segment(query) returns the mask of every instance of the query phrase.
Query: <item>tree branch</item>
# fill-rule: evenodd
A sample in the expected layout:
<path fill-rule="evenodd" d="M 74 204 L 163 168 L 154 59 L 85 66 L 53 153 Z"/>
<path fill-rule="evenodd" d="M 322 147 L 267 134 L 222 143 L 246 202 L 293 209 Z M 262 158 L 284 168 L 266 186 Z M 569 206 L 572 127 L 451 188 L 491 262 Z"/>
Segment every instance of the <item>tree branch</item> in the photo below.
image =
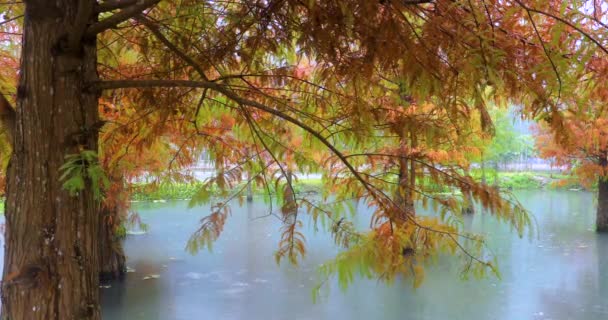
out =
<path fill-rule="evenodd" d="M 85 36 L 89 37 L 93 37 L 100 33 L 104 31 L 115 27 L 122 22 L 126 21 L 135 16 L 141 14 L 145 10 L 157 4 L 161 0 L 137 0 L 135 4 L 122 10 L 119 12 L 103 20 L 90 26 L 86 31 Z"/>
<path fill-rule="evenodd" d="M 101 13 L 101 12 L 105 12 L 112 11 L 118 9 L 123 9 L 129 6 L 136 4 L 139 0 L 108 0 L 96 5 L 95 11 Z"/>
<path fill-rule="evenodd" d="M 5 24 L 9 23 L 13 21 L 24 17 L 24 15 L 19 15 L 17 16 L 16 16 L 12 18 L 5 20 L 1 22 L 0 21 L 0 26 L 4 25 Z"/>
<path fill-rule="evenodd" d="M 559 85 L 557 99 L 555 103 L 557 106 L 561 97 L 562 85 L 562 80 L 559 72 L 556 65 L 551 56 L 539 31 L 533 18 L 530 10 L 526 7 L 524 7 L 530 22 L 541 45 L 544 53 L 550 63 L 555 74 Z"/>
<path fill-rule="evenodd" d="M 189 56 L 183 52 L 175 45 L 171 42 L 161 33 L 159 28 L 157 24 L 148 18 L 142 15 L 138 15 L 134 18 L 139 22 L 142 23 L 152 34 L 168 48 L 176 54 L 183 60 L 188 64 L 193 67 L 198 74 L 206 81 L 209 81 L 200 65 Z"/>
<path fill-rule="evenodd" d="M 407 5 L 415 5 L 428 3 L 432 3 L 434 0 L 401 0 L 402 4 Z"/>
<path fill-rule="evenodd" d="M 353 175 L 372 194 L 376 194 L 370 186 L 360 174 L 347 159 L 345 155 L 317 131 L 311 127 L 297 119 L 289 115 L 258 102 L 243 98 L 231 90 L 217 83 L 206 81 L 176 80 L 115 80 L 113 81 L 102 81 L 90 84 L 89 90 L 105 90 L 131 88 L 179 88 L 205 88 L 213 90 L 222 94 L 238 104 L 249 106 L 271 114 L 287 121 L 301 128 L 313 136 L 334 153 Z"/>
<path fill-rule="evenodd" d="M 585 37 L 591 41 L 601 50 L 608 55 L 608 48 L 604 46 L 600 43 L 598 39 L 594 38 L 591 34 L 587 32 L 580 27 L 573 23 L 563 18 L 553 14 L 534 8 L 527 6 L 523 2 L 519 0 L 515 0 L 515 2 L 527 11 L 528 11 L 540 14 L 558 21 L 568 26 L 582 34 Z"/>
<path fill-rule="evenodd" d="M 111 81 L 101 81 L 92 83 L 88 86 L 88 90 L 105 90 L 135 88 L 200 88 L 213 90 L 222 94 L 239 105 L 249 106 L 273 115 L 297 126 L 309 133 L 329 149 L 340 161 L 354 177 L 358 181 L 362 184 L 372 197 L 378 199 L 379 195 L 377 191 L 348 160 L 349 156 L 344 154 L 340 150 L 313 128 L 299 120 L 289 115 L 258 102 L 247 99 L 240 96 L 231 90 L 217 83 L 206 81 L 176 80 L 115 80 Z M 458 236 L 464 236 L 462 234 L 439 230 L 420 224 L 414 217 L 407 215 L 404 220 L 412 223 L 418 227 L 426 230 L 443 234 L 450 234 Z M 377 203 L 382 207 L 386 209 L 395 208 L 399 208 L 391 198 L 380 192 L 387 204 Z"/>

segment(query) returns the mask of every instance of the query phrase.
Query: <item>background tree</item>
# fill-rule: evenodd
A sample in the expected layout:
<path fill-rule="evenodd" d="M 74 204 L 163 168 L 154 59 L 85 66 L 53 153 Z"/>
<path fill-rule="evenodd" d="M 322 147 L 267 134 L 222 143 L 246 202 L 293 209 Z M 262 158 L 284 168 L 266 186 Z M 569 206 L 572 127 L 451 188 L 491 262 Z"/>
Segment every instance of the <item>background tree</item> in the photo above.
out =
<path fill-rule="evenodd" d="M 536 145 L 542 157 L 550 159 L 557 165 L 567 167 L 572 175 L 584 186 L 589 188 L 597 183 L 598 191 L 598 197 L 596 227 L 597 231 L 602 232 L 608 231 L 608 183 L 606 179 L 608 172 L 608 131 L 607 127 L 608 121 L 605 114 L 605 107 L 601 106 L 594 110 L 593 115 L 586 117 L 579 114 L 572 114 L 566 118 L 566 125 L 570 134 L 567 138 L 559 140 L 545 125 L 538 127 Z"/>
<path fill-rule="evenodd" d="M 482 164 L 482 177 L 485 177 L 485 163 L 488 162 L 493 165 L 494 175 L 494 185 L 498 186 L 498 173 L 501 163 L 506 168 L 509 162 L 519 159 L 524 153 L 531 154 L 530 148 L 534 147 L 529 136 L 523 135 L 517 132 L 513 124 L 514 118 L 511 109 L 495 107 L 489 111 L 494 123 L 494 133 L 490 138 L 481 142 L 483 145 L 482 151 L 483 157 L 479 159 Z"/>

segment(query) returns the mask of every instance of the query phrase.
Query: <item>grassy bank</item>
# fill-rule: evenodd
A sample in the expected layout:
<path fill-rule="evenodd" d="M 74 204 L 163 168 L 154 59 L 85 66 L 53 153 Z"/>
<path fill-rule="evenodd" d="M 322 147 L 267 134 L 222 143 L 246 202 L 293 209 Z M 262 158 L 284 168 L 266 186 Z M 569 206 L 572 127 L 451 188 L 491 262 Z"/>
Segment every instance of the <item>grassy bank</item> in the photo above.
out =
<path fill-rule="evenodd" d="M 137 184 L 133 186 L 133 190 L 131 198 L 134 201 L 176 200 L 191 199 L 199 191 L 203 184 L 199 183 L 188 184 L 186 183 L 178 183 L 176 184 L 160 184 L 159 186 L 155 187 L 143 184 Z M 298 179 L 294 184 L 295 192 L 319 192 L 322 187 L 322 183 L 321 179 Z M 253 191 L 254 195 L 261 195 L 266 194 L 267 190 L 253 187 Z M 212 187 L 212 190 L 208 191 L 213 195 L 217 195 L 221 192 L 216 188 Z M 274 194 L 275 190 L 271 187 L 270 192 Z M 238 189 L 244 187 L 244 185 L 235 187 Z"/>
<path fill-rule="evenodd" d="M 515 190 L 525 190 L 540 189 L 559 190 L 584 189 L 578 183 L 568 183 L 564 184 L 559 182 L 566 179 L 567 176 L 555 173 L 535 172 L 499 172 L 497 176 L 492 172 L 486 172 L 486 184 L 493 185 L 496 176 L 498 186 L 502 189 Z M 191 199 L 202 186 L 202 183 L 187 184 L 183 184 L 162 184 L 157 187 L 148 186 L 143 184 L 135 185 L 132 195 L 132 200 L 137 201 L 171 200 Z M 322 183 L 321 179 L 300 179 L 293 184 L 297 192 L 319 192 L 322 188 Z M 253 188 L 254 195 L 260 195 L 265 194 L 266 190 Z M 481 181 L 481 172 L 471 172 L 477 181 Z M 211 190 L 210 194 L 219 194 L 219 190 Z M 438 186 L 436 191 L 441 193 L 444 188 Z M 270 191 L 274 194 L 274 189 Z"/>
<path fill-rule="evenodd" d="M 558 190 L 585 189 L 578 183 L 573 181 L 569 181 L 567 175 L 557 173 L 541 172 L 499 172 L 497 175 L 492 172 L 486 172 L 486 183 L 490 185 L 497 185 L 501 188 L 512 190 L 546 189 L 553 190 Z M 477 181 L 481 181 L 482 178 L 481 171 L 472 172 Z"/>

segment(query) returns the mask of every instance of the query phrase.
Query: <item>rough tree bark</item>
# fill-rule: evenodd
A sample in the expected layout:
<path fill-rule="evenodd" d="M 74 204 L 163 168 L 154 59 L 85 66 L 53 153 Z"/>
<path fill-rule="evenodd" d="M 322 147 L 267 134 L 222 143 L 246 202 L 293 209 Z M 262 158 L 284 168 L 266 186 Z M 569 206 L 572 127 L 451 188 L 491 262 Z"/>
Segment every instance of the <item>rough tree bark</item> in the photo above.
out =
<path fill-rule="evenodd" d="M 99 235 L 100 271 L 99 275 L 100 281 L 108 281 L 120 279 L 123 279 L 126 273 L 126 258 L 125 256 L 121 237 L 116 234 L 115 224 L 120 222 L 122 220 L 116 208 L 103 208 L 101 211 L 101 229 Z"/>
<path fill-rule="evenodd" d="M 596 228 L 598 232 L 608 232 L 608 180 L 604 177 L 600 177 L 598 180 L 598 201 L 596 221 Z M 599 164 L 605 169 L 608 165 L 608 159 L 605 157 L 606 153 L 604 152 L 604 157 L 600 159 Z"/>
<path fill-rule="evenodd" d="M 59 167 L 65 162 L 64 155 L 78 153 L 81 149 L 97 150 L 98 94 L 84 91 L 85 83 L 97 80 L 95 38 L 82 40 L 82 34 L 73 35 L 74 26 L 91 23 L 97 16 L 89 10 L 96 1 L 56 0 L 27 0 L 23 31 L 23 43 L 18 90 L 14 139 L 14 151 L 9 165 L 6 210 L 5 256 L 2 286 L 2 319 L 29 320 L 100 319 L 98 292 L 99 256 L 98 250 L 99 222 L 98 206 L 91 191 L 90 184 L 74 198 L 63 189 L 59 177 Z"/>
<path fill-rule="evenodd" d="M 100 210 L 100 224 L 101 228 L 99 236 L 100 272 L 99 277 L 102 282 L 123 279 L 126 272 L 126 259 L 122 245 L 122 235 L 117 234 L 117 227 L 124 223 L 126 218 L 123 214 L 127 211 L 126 207 L 127 199 L 123 198 L 126 193 L 124 186 L 124 180 L 122 176 L 115 173 L 109 173 L 112 187 L 109 191 L 110 195 L 105 201 Z"/>

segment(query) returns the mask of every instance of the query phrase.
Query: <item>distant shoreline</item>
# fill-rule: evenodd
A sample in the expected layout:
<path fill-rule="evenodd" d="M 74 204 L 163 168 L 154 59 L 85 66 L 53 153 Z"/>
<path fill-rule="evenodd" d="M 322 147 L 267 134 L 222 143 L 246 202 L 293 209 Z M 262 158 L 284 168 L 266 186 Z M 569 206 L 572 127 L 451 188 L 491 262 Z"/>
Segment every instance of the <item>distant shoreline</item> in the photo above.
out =
<path fill-rule="evenodd" d="M 588 190 L 577 183 L 559 183 L 566 180 L 568 176 L 560 173 L 540 172 L 526 171 L 528 172 L 499 172 L 497 177 L 498 187 L 504 190 L 560 190 L 581 191 Z M 171 200 L 188 200 L 192 198 L 201 187 L 203 183 L 177 183 L 173 184 L 162 184 L 154 188 L 147 189 L 145 184 L 138 184 L 134 185 L 134 190 L 131 197 L 132 202 L 147 201 L 154 201 L 159 202 Z M 298 179 L 294 184 L 296 192 L 313 193 L 320 193 L 323 191 L 322 180 L 319 178 L 307 178 L 305 179 Z M 486 183 L 490 186 L 494 186 L 494 173 L 486 173 Z M 261 195 L 266 194 L 267 190 L 258 189 L 254 188 L 253 195 Z M 481 182 L 481 174 L 477 170 L 471 174 L 477 181 Z M 439 185 L 436 193 L 449 192 L 450 190 L 443 190 Z M 208 191 L 213 195 L 219 194 L 218 190 Z M 596 186 L 592 186 L 589 190 L 593 190 Z M 274 194 L 273 189 L 270 193 Z"/>

